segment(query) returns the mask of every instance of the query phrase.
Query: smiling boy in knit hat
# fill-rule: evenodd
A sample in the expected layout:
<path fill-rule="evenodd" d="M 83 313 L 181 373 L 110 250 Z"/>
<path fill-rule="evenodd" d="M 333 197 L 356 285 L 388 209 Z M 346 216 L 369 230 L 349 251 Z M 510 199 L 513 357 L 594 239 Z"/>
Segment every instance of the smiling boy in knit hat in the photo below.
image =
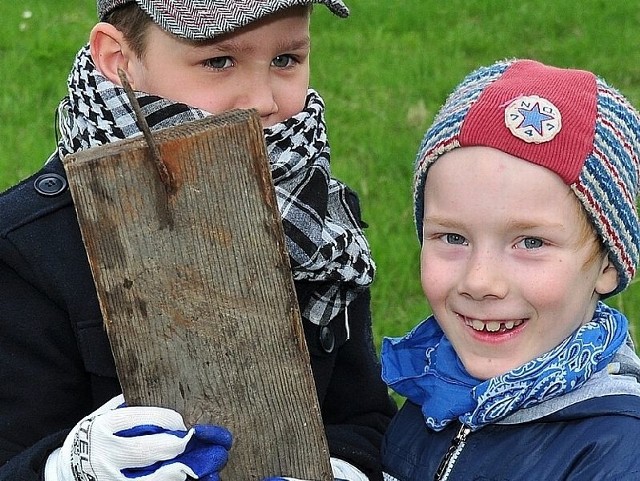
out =
<path fill-rule="evenodd" d="M 449 96 L 424 138 L 415 163 L 415 216 L 421 247 L 421 285 L 434 313 L 403 338 L 384 340 L 382 354 L 384 380 L 408 400 L 389 426 L 383 445 L 383 467 L 388 481 L 461 480 L 640 480 L 640 361 L 633 350 L 627 318 L 601 300 L 625 290 L 636 272 L 640 243 L 636 200 L 639 184 L 640 150 L 640 116 L 619 92 L 588 71 L 555 68 L 530 60 L 512 60 L 473 71 Z"/>
<path fill-rule="evenodd" d="M 350 12 L 341 0 L 97 0 L 100 21 L 92 30 L 89 43 L 79 51 L 68 79 L 68 96 L 59 104 L 59 145 L 41 171 L 0 195 L 0 281 L 3 291 L 0 302 L 0 480 L 77 481 L 217 479 L 227 460 L 233 436 L 222 426 L 196 426 L 187 430 L 178 412 L 154 407 L 121 407 L 121 391 L 61 159 L 81 150 L 141 134 L 118 73 L 125 73 L 152 131 L 236 108 L 255 108 L 261 117 L 316 386 L 335 476 L 353 481 L 382 480 L 379 445 L 395 407 L 382 380 L 372 341 L 369 287 L 376 269 L 362 228 L 357 197 L 346 185 L 331 177 L 323 100 L 309 85 L 309 26 L 312 4 L 323 4 L 342 18 Z"/>

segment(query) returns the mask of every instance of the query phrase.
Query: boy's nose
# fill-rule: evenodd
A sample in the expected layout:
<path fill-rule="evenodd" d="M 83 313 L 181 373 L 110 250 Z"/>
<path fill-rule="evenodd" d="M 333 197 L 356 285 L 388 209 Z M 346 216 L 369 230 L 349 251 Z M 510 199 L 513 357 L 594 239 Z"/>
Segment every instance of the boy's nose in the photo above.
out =
<path fill-rule="evenodd" d="M 508 283 L 497 255 L 487 251 L 483 252 L 474 252 L 469 259 L 466 269 L 459 285 L 459 289 L 460 293 L 475 300 L 482 300 L 488 298 L 503 298 L 506 294 L 508 290 Z"/>
<path fill-rule="evenodd" d="M 250 108 L 255 108 L 260 116 L 264 127 L 267 127 L 277 122 L 270 122 L 269 118 L 278 112 L 278 106 L 273 89 L 268 81 L 263 81 L 253 82 L 244 89 L 244 91 L 240 97 L 241 99 L 237 107 L 245 109 Z"/>

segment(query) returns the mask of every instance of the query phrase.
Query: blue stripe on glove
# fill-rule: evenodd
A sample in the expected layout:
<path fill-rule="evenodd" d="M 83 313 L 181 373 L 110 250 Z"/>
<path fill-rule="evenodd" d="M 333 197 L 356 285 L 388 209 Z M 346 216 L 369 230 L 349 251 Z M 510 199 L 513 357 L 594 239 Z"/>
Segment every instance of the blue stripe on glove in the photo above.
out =
<path fill-rule="evenodd" d="M 199 480 L 208 481 L 216 481 L 220 480 L 218 472 L 226 465 L 228 458 L 228 452 L 232 444 L 232 435 L 228 430 L 222 427 L 213 425 L 197 425 L 192 428 L 193 432 L 192 437 L 188 442 L 183 453 L 171 459 L 157 462 L 149 466 L 122 469 L 121 473 L 127 478 L 134 479 L 150 475 L 162 467 L 176 463 L 180 463 L 191 468 Z M 154 425 L 139 425 L 131 428 L 115 432 L 114 436 L 125 437 L 132 437 L 162 434 L 172 435 L 181 438 L 190 434 L 191 430 L 170 430 Z"/>

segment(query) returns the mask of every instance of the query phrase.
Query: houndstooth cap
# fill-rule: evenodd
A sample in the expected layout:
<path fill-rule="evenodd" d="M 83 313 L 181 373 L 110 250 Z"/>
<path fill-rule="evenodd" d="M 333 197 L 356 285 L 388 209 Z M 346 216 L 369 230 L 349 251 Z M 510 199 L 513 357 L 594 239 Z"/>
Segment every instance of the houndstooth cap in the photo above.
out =
<path fill-rule="evenodd" d="M 333 13 L 340 17 L 347 17 L 349 13 L 348 7 L 340 0 L 135 0 L 142 9 L 163 29 L 179 37 L 195 40 L 210 39 L 220 35 L 234 31 L 266 16 L 286 8 L 317 3 L 326 5 Z M 130 3 L 134 0 L 97 0 L 98 15 L 101 20 L 115 8 Z"/>

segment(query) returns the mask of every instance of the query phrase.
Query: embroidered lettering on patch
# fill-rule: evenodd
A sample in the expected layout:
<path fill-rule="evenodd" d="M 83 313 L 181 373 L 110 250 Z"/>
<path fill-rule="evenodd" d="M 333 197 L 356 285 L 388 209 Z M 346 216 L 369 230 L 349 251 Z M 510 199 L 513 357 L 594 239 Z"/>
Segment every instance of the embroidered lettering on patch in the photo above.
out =
<path fill-rule="evenodd" d="M 522 140 L 529 143 L 543 143 L 552 140 L 562 128 L 561 115 L 556 106 L 546 99 L 536 96 L 523 96 L 517 98 L 509 104 L 505 110 L 505 123 L 513 135 Z"/>

